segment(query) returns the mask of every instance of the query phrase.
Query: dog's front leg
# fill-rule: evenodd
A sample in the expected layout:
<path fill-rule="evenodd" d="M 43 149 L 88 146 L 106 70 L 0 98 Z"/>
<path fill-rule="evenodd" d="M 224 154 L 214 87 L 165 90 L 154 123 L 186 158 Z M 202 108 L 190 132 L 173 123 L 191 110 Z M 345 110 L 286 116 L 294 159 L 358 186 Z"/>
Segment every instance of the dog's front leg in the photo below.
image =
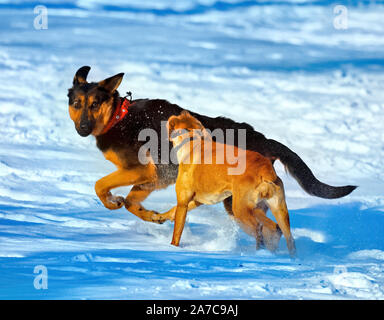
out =
<path fill-rule="evenodd" d="M 173 235 L 171 245 L 179 246 L 180 239 L 184 228 L 189 203 L 193 200 L 194 193 L 189 189 L 187 184 L 182 181 L 179 176 L 176 183 L 177 203 Z"/>
<path fill-rule="evenodd" d="M 159 215 L 165 220 L 175 221 L 175 218 L 177 206 L 175 206 L 166 212 Z M 187 211 L 189 212 L 190 211 L 202 205 L 203 204 L 195 200 L 193 200 L 189 202 Z"/>
<path fill-rule="evenodd" d="M 161 224 L 168 220 L 164 215 L 160 214 L 155 211 L 145 209 L 141 204 L 149 195 L 152 192 L 156 189 L 156 183 L 147 183 L 149 184 L 134 185 L 128 195 L 125 199 L 125 206 L 127 210 L 143 220 L 157 223 Z"/>
<path fill-rule="evenodd" d="M 107 209 L 114 210 L 121 208 L 125 202 L 123 197 L 118 197 L 111 194 L 110 190 L 117 187 L 126 186 L 138 183 L 145 183 L 151 180 L 151 175 L 147 173 L 144 166 L 144 168 L 138 168 L 135 170 L 120 169 L 102 178 L 96 182 L 95 186 L 95 190 L 97 195 Z"/>
<path fill-rule="evenodd" d="M 178 203 L 176 210 L 175 220 L 173 236 L 171 244 L 175 246 L 179 246 L 181 235 L 183 231 L 185 223 L 187 213 L 188 209 L 188 204 L 180 204 Z"/>

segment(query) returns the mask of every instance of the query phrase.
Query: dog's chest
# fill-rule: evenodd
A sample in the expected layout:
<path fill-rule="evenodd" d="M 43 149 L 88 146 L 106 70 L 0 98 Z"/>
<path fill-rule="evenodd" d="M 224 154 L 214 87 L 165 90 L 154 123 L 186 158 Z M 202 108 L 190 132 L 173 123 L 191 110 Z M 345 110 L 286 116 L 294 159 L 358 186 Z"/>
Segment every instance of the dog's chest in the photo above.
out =
<path fill-rule="evenodd" d="M 222 201 L 230 196 L 231 196 L 232 193 L 229 191 L 227 190 L 220 193 L 207 193 L 199 192 L 195 194 L 195 200 L 204 204 L 211 205 L 211 204 L 215 204 Z"/>
<path fill-rule="evenodd" d="M 109 150 L 103 153 L 103 154 L 106 160 L 110 161 L 118 168 L 122 168 L 123 166 L 123 164 L 118 154 L 111 150 Z"/>

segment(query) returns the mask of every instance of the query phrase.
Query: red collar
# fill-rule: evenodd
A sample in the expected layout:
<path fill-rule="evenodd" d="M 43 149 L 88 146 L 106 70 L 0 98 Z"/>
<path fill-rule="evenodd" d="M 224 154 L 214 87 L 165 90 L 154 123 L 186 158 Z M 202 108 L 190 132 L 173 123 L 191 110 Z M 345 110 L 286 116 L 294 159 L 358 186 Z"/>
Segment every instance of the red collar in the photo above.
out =
<path fill-rule="evenodd" d="M 101 133 L 101 134 L 105 134 L 107 132 L 114 126 L 124 118 L 128 113 L 128 108 L 133 105 L 135 104 L 125 98 L 120 98 L 119 102 L 113 115 Z"/>

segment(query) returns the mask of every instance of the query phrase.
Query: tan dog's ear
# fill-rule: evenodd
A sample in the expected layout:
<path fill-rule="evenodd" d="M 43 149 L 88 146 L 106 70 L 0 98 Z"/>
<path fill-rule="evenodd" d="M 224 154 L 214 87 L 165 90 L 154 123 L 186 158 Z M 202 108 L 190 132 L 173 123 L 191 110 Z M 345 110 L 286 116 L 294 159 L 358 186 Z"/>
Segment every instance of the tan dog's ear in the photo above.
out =
<path fill-rule="evenodd" d="M 183 110 L 180 115 L 181 116 L 188 117 L 192 117 L 188 111 L 187 110 Z"/>
<path fill-rule="evenodd" d="M 188 119 L 191 124 L 193 129 L 204 130 L 205 128 L 200 121 L 191 115 L 188 111 L 184 110 L 181 114 L 183 117 Z"/>
<path fill-rule="evenodd" d="M 196 124 L 197 129 L 202 131 L 206 129 L 205 128 L 200 121 L 195 118 L 193 118 L 194 122 L 195 126 Z"/>
<path fill-rule="evenodd" d="M 175 122 L 178 118 L 178 117 L 173 115 L 173 116 L 170 117 L 167 122 L 166 126 L 168 130 L 168 137 L 170 138 L 171 133 L 174 131 Z"/>
<path fill-rule="evenodd" d="M 118 88 L 122 81 L 124 74 L 125 73 L 120 73 L 116 75 L 99 82 L 98 84 L 101 88 L 102 87 L 108 91 L 108 92 L 112 93 Z"/>
<path fill-rule="evenodd" d="M 88 82 L 86 80 L 86 79 L 89 72 L 91 68 L 92 67 L 86 66 L 82 66 L 84 67 L 79 68 L 74 77 L 73 81 L 73 85 L 76 85 L 84 83 Z"/>

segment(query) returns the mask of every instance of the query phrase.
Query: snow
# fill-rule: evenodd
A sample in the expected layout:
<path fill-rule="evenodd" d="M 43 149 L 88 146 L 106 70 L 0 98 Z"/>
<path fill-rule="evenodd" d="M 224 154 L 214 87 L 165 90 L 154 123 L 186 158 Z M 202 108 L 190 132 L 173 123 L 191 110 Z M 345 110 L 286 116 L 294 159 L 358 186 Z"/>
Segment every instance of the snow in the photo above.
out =
<path fill-rule="evenodd" d="M 48 29 L 34 30 L 34 7 L 41 3 L 4 0 L 0 5 L 0 299 L 338 299 L 384 299 L 384 243 L 382 233 L 384 222 L 384 128 L 383 24 L 384 2 L 377 1 L 348 2 L 348 30 L 338 30 L 333 27 L 333 3 L 329 1 L 230 1 L 198 0 L 176 1 L 44 1 L 48 8 Z M 335 201 L 308 196 L 277 162 L 276 168 L 285 185 L 292 230 L 297 245 L 298 257 L 291 261 L 283 238 L 276 254 L 264 250 L 256 251 L 254 241 L 227 216 L 221 204 L 199 208 L 189 214 L 180 248 L 170 246 L 173 223 L 158 225 L 141 221 L 124 209 L 110 211 L 104 208 L 94 193 L 94 182 L 114 170 L 97 149 L 93 137 L 82 138 L 76 132 L 68 115 L 66 94 L 76 70 L 83 65 L 93 66 L 88 79 L 96 81 L 120 72 L 126 72 L 119 92 L 132 91 L 134 98 L 164 98 L 179 105 L 210 116 L 223 115 L 252 125 L 267 136 L 283 143 L 300 155 L 320 180 L 333 185 L 353 184 L 360 187 L 347 197 Z M 143 204 L 147 207 L 163 213 L 176 203 L 175 191 L 173 186 L 152 194 Z M 34 267 L 44 265 L 48 271 L 48 289 L 34 289 Z M 115 190 L 118 195 L 126 195 L 130 187 Z"/>

